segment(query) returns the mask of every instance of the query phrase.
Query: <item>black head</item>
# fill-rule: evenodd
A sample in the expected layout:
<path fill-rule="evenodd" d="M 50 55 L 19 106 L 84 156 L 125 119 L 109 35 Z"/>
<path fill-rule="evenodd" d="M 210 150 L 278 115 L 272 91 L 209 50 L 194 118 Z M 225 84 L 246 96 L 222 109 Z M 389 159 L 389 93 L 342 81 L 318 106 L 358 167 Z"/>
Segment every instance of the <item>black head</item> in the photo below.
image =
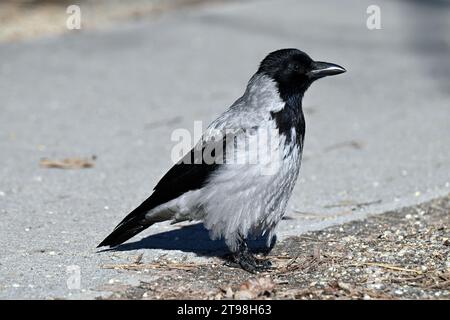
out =
<path fill-rule="evenodd" d="M 261 63 L 258 72 L 266 75 L 273 79 L 277 82 L 280 94 L 284 99 L 291 95 L 303 95 L 307 88 L 316 80 L 323 77 L 342 73 L 346 71 L 342 66 L 330 63 L 315 61 L 310 58 L 307 54 L 297 49 L 282 49 L 270 53 Z"/>

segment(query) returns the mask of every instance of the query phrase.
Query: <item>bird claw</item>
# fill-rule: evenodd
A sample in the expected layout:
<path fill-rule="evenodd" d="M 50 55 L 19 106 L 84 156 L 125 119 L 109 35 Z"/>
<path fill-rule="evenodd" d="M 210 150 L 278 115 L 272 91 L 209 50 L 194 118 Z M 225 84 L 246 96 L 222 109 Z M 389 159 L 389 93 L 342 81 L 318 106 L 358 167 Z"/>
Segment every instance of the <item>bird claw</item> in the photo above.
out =
<path fill-rule="evenodd" d="M 264 259 L 259 259 L 255 257 L 248 251 L 244 253 L 239 253 L 232 256 L 232 259 L 226 262 L 227 266 L 235 268 L 240 268 L 248 272 L 253 273 L 257 273 L 266 271 L 272 268 L 272 264 L 270 260 Z"/>

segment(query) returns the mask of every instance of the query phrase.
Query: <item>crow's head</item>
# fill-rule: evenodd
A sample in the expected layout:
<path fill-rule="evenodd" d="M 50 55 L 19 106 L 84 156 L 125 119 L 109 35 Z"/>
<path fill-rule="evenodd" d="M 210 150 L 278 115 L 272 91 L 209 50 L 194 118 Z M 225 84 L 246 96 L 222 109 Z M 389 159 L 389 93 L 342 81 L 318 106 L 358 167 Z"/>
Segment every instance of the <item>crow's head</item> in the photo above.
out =
<path fill-rule="evenodd" d="M 272 79 L 277 82 L 281 96 L 298 93 L 303 94 L 312 82 L 320 78 L 327 76 L 340 74 L 346 72 L 344 68 L 338 65 L 330 63 L 317 61 L 312 60 L 307 54 L 297 49 L 281 49 L 268 54 L 262 61 L 258 70 L 258 73 L 268 76 Z"/>

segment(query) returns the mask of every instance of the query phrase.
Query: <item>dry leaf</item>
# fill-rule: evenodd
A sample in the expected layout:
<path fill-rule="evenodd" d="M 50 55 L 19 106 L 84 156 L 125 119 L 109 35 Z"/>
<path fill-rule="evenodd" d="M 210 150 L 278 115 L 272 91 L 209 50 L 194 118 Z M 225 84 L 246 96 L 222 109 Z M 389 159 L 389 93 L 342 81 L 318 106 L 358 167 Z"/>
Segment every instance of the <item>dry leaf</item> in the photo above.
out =
<path fill-rule="evenodd" d="M 57 160 L 47 159 L 45 158 L 40 160 L 40 166 L 46 168 L 70 169 L 77 169 L 90 168 L 94 167 L 96 158 L 97 157 L 93 155 L 91 159 L 73 158 L 68 158 L 61 160 Z"/>
<path fill-rule="evenodd" d="M 275 287 L 275 283 L 273 282 L 271 278 L 265 277 L 260 277 L 262 278 L 251 279 L 241 284 L 239 290 L 235 291 L 234 298 L 237 299 L 253 299 L 265 295 L 267 296 L 270 295 Z"/>

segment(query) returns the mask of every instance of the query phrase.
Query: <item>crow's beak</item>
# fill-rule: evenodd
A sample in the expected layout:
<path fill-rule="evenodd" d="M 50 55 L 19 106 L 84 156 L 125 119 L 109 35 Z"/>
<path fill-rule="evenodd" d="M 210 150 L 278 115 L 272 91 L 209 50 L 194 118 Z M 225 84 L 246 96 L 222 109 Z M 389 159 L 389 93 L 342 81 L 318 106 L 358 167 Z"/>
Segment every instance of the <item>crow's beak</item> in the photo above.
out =
<path fill-rule="evenodd" d="M 340 74 L 346 72 L 346 69 L 336 64 L 329 63 L 325 62 L 315 61 L 313 64 L 313 68 L 312 70 L 308 72 L 308 76 L 312 79 L 316 79 L 328 76 Z"/>

